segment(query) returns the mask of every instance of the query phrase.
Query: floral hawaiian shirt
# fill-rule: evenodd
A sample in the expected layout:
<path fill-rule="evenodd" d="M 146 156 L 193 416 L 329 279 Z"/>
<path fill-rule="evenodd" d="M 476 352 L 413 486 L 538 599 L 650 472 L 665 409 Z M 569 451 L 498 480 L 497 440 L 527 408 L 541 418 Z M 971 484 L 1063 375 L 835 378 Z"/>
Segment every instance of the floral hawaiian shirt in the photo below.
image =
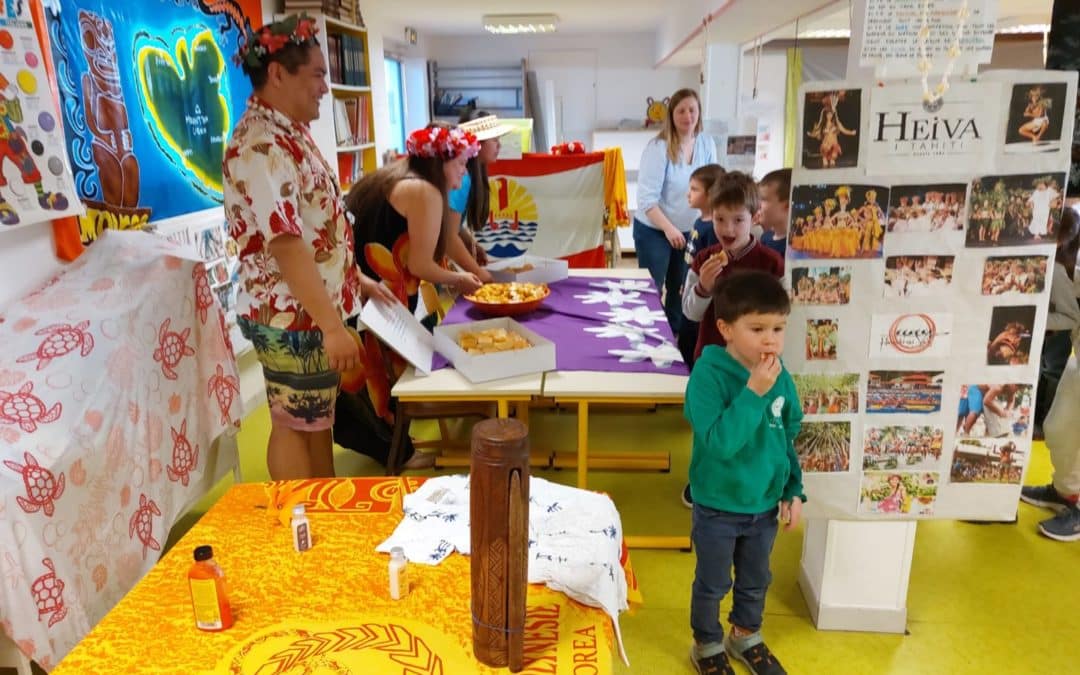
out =
<path fill-rule="evenodd" d="M 309 330 L 316 327 L 311 317 L 291 294 L 270 251 L 269 242 L 280 234 L 300 236 L 313 249 L 315 262 L 331 299 L 343 318 L 356 314 L 360 306 L 359 270 L 354 263 L 353 234 L 341 201 L 341 191 L 333 172 L 320 153 L 307 128 L 252 95 L 226 149 L 223 162 L 224 206 L 230 234 L 239 247 L 239 292 L 236 313 L 258 323 L 286 330 Z"/>

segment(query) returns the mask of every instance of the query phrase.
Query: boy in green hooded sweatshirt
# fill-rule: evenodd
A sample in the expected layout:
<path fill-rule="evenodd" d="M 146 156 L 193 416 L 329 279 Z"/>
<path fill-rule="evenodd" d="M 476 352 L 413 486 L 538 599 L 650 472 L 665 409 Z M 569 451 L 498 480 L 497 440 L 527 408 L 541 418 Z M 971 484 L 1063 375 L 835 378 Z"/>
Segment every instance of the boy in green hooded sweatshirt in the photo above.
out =
<path fill-rule="evenodd" d="M 734 675 L 728 656 L 741 660 L 755 674 L 782 675 L 786 672 L 762 640 L 760 632 L 766 594 L 771 578 L 769 558 L 780 520 L 786 521 L 786 531 L 796 528 L 804 499 L 801 469 L 792 443 L 800 428 L 802 414 L 794 383 L 780 361 L 790 300 L 779 280 L 769 272 L 749 271 L 729 275 L 714 289 L 713 300 L 717 326 L 727 346 L 707 345 L 692 372 L 685 397 L 685 414 L 693 429 L 693 449 L 689 474 L 693 505 L 692 543 L 697 557 L 691 604 L 691 621 L 695 642 L 690 656 L 699 673 Z M 735 570 L 733 608 L 728 618 L 732 628 L 726 637 L 718 620 L 720 600 L 732 589 L 732 566 Z"/>

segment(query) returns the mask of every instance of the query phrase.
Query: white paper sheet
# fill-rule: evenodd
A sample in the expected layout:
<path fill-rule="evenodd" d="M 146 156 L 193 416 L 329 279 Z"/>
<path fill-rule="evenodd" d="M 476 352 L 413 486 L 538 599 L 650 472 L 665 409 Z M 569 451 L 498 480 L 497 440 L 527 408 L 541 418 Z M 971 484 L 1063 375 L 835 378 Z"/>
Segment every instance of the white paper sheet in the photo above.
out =
<path fill-rule="evenodd" d="M 376 301 L 365 302 L 360 315 L 360 321 L 390 347 L 416 368 L 418 372 L 426 375 L 430 373 L 434 351 L 433 337 L 407 308 L 400 303 L 388 304 Z"/>

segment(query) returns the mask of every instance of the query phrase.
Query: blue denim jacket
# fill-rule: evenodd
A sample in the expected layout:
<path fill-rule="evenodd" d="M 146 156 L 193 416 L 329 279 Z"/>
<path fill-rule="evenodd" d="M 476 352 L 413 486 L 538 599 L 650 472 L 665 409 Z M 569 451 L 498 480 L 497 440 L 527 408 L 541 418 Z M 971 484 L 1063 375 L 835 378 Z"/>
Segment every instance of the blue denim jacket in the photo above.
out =
<path fill-rule="evenodd" d="M 658 206 L 671 222 L 682 232 L 689 232 L 699 215 L 698 209 L 690 207 L 687 200 L 690 176 L 696 168 L 717 162 L 716 146 L 713 137 L 702 133 L 695 138 L 692 163 L 671 163 L 667 156 L 667 143 L 656 137 L 646 145 L 640 162 L 637 183 L 637 220 L 650 227 L 657 228 L 644 213 L 654 206 Z"/>

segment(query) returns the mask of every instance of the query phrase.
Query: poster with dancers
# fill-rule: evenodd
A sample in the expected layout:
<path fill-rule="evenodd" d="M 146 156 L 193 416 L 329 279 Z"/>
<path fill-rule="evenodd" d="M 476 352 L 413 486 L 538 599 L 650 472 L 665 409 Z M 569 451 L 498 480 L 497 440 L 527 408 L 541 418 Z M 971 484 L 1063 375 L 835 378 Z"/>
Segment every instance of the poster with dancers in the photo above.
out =
<path fill-rule="evenodd" d="M 942 428 L 923 425 L 921 426 L 896 426 L 868 427 L 865 432 L 863 459 L 863 470 L 870 471 L 921 470 L 935 468 L 940 461 L 943 447 L 944 433 Z"/>
<path fill-rule="evenodd" d="M 793 304 L 818 305 L 837 305 L 848 304 L 851 297 L 851 266 L 830 266 L 828 267 L 800 267 L 791 269 L 792 283 L 792 300 Z"/>
<path fill-rule="evenodd" d="M 985 176 L 972 181 L 971 188 L 969 221 L 966 238 L 966 246 L 973 247 L 1011 246 L 1054 243 L 1064 203 L 1065 174 L 1059 171 L 1033 174 Z"/>
<path fill-rule="evenodd" d="M 841 89 L 836 90 L 809 92 L 805 94 L 802 131 L 802 166 L 807 169 L 834 169 L 858 166 L 861 128 L 861 89 Z"/>
<path fill-rule="evenodd" d="M 981 285 L 982 295 L 994 295 L 1019 294 L 1030 295 L 1043 293 L 1046 287 L 1046 276 L 1050 265 L 1048 256 L 990 256 L 984 261 Z"/>
<path fill-rule="evenodd" d="M 789 233 L 789 255 L 796 259 L 822 258 L 831 259 L 877 258 L 881 256 L 885 232 L 885 220 L 884 205 L 888 204 L 889 188 L 879 185 L 847 184 L 820 184 L 816 185 L 797 185 L 793 188 L 791 202 L 792 224 Z"/>
<path fill-rule="evenodd" d="M 929 233 L 948 233 L 961 232 L 967 219 L 966 196 L 968 185 L 961 183 L 925 185 L 895 185 L 890 189 L 887 222 L 887 231 L 892 238 L 907 234 L 913 234 L 923 238 Z"/>
<path fill-rule="evenodd" d="M 909 255 L 886 257 L 884 297 L 895 297 L 899 298 L 936 296 L 948 290 L 953 278 L 955 256 L 949 255 Z"/>
<path fill-rule="evenodd" d="M 1064 82 L 1026 82 L 1013 85 L 1009 111 L 1009 118 L 1006 128 L 1005 153 L 1053 152 L 1062 149 L 1062 131 L 1065 114 L 1069 107 L 1066 95 L 1068 85 Z"/>

